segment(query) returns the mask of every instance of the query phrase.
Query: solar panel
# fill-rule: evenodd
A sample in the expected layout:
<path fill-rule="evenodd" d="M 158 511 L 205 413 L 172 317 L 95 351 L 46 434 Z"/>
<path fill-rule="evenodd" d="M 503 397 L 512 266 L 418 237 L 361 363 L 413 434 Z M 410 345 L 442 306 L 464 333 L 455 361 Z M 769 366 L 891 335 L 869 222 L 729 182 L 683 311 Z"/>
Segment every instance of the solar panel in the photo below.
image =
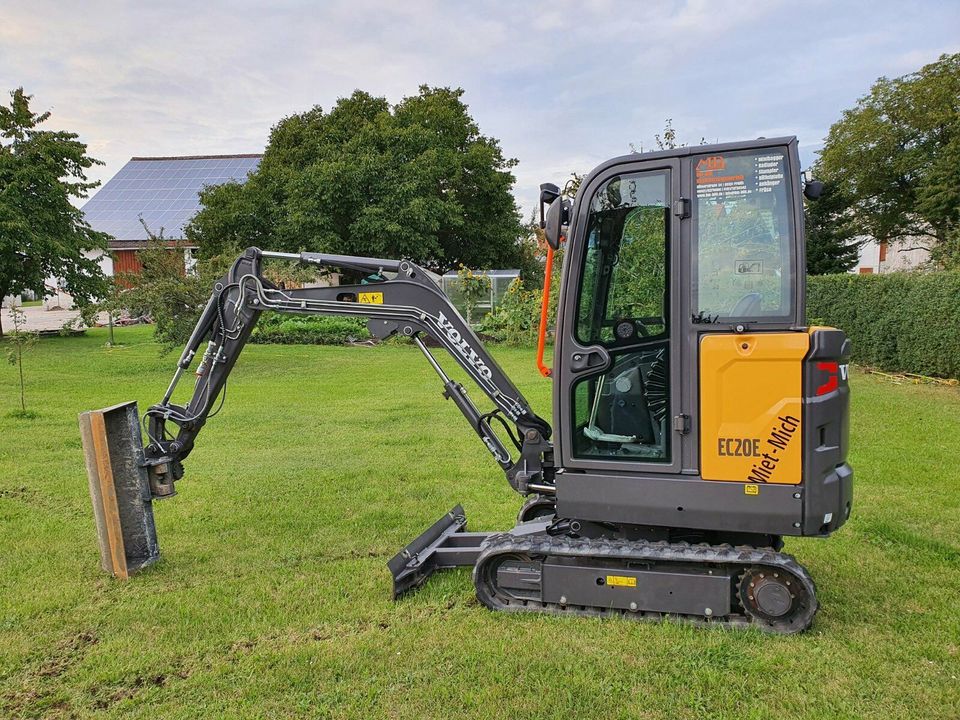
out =
<path fill-rule="evenodd" d="M 178 158 L 131 160 L 90 199 L 83 207 L 87 222 L 96 230 L 104 232 L 121 241 L 142 241 L 148 239 L 140 220 L 141 216 L 152 233 L 159 235 L 162 228 L 165 239 L 180 239 L 184 237 L 183 229 L 201 207 L 198 194 L 204 186 L 219 185 L 230 181 L 245 182 L 249 173 L 258 168 L 260 157 L 221 156 L 204 158 Z"/>

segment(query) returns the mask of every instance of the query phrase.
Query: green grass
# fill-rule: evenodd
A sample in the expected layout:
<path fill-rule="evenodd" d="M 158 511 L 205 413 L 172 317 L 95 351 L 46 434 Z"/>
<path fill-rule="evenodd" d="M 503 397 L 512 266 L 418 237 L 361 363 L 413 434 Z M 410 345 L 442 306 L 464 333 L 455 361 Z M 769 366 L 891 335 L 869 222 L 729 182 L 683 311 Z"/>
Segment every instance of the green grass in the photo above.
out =
<path fill-rule="evenodd" d="M 385 560 L 456 503 L 463 501 L 473 530 L 510 528 L 520 501 L 451 403 L 440 400 L 438 380 L 414 347 L 248 346 L 231 380 L 226 408 L 206 428 L 174 498 L 155 505 L 163 560 L 125 584 L 101 573 L 75 416 L 84 410 L 137 398 L 142 408 L 162 397 L 176 355 L 160 357 L 146 327 L 115 330 L 122 347 L 106 348 L 102 329 L 74 338 L 44 338 L 26 357 L 28 419 L 6 414 L 19 403 L 15 369 L 0 370 L 0 717 L 194 718 L 198 717 L 475 718 L 957 718 L 960 710 L 960 392 L 952 388 L 892 385 L 855 372 L 851 447 L 857 478 L 854 518 L 831 540 L 788 539 L 787 546 L 817 579 L 822 608 L 810 633 L 788 637 L 612 620 L 496 615 L 477 605 L 468 571 L 437 574 L 422 590 L 393 604 Z M 550 383 L 535 373 L 532 350 L 497 349 L 495 353 L 537 409 L 548 412 Z"/>

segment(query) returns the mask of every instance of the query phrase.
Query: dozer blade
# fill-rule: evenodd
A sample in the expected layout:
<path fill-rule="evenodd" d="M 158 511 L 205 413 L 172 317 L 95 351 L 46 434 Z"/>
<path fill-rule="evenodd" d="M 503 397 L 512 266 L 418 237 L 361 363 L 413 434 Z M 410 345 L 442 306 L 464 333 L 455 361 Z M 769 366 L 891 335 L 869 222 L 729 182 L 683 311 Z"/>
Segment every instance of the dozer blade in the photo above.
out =
<path fill-rule="evenodd" d="M 100 549 L 102 568 L 117 577 L 123 578 L 157 561 L 160 555 L 153 514 L 148 476 L 144 465 L 138 408 L 134 401 L 107 408 L 83 413 L 78 417 Z"/>
<path fill-rule="evenodd" d="M 404 593 L 421 585 L 437 570 L 473 565 L 480 553 L 482 544 L 490 534 L 465 532 L 466 520 L 462 506 L 458 505 L 440 519 L 391 559 L 387 564 L 393 576 L 393 598 L 396 599 Z"/>

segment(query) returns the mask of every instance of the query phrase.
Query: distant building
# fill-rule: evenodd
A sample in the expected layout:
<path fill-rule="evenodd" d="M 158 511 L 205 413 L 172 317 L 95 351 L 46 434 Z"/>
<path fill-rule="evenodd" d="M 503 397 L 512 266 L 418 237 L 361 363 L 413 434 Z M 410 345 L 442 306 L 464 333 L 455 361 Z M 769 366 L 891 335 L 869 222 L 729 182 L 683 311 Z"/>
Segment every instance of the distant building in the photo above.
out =
<path fill-rule="evenodd" d="M 108 276 L 119 272 L 136 273 L 142 268 L 137 252 L 146 246 L 149 240 L 147 229 L 155 236 L 162 235 L 172 243 L 185 240 L 184 227 L 200 209 L 199 192 L 205 187 L 232 182 L 244 183 L 249 174 L 257 169 L 262 155 L 257 154 L 166 157 L 134 157 L 82 207 L 88 223 L 96 230 L 110 234 L 109 253 L 101 257 L 101 266 Z M 186 269 L 191 267 L 193 246 L 184 247 Z"/>
<path fill-rule="evenodd" d="M 192 268 L 194 246 L 184 244 L 185 237 L 184 228 L 200 209 L 199 193 L 203 188 L 231 182 L 243 183 L 259 165 L 262 154 L 216 155 L 160 157 L 132 157 L 82 208 L 86 219 L 93 229 L 109 234 L 108 253 L 90 253 L 89 257 L 98 258 L 103 272 L 110 277 L 118 273 L 139 273 L 142 268 L 137 252 L 149 243 L 148 229 L 155 236 L 161 236 L 184 251 L 184 270 Z M 72 298 L 63 291 L 57 278 L 47 278 L 44 307 L 72 307 Z"/>
<path fill-rule="evenodd" d="M 917 269 L 924 266 L 930 258 L 929 250 L 923 247 L 919 240 L 904 239 L 891 242 L 879 242 L 871 238 L 866 240 L 861 247 L 857 264 L 849 272 L 863 274 L 879 274 L 905 270 Z"/>
<path fill-rule="evenodd" d="M 488 296 L 478 301 L 476 306 L 473 310 L 471 319 L 474 325 L 478 323 L 498 306 L 514 281 L 519 279 L 520 273 L 519 269 L 495 269 L 491 270 L 475 270 L 474 274 L 486 276 L 491 281 Z M 439 283 L 443 291 L 463 317 L 467 317 L 467 302 L 460 288 L 460 278 L 456 271 L 451 271 L 438 278 L 434 277 Z"/>

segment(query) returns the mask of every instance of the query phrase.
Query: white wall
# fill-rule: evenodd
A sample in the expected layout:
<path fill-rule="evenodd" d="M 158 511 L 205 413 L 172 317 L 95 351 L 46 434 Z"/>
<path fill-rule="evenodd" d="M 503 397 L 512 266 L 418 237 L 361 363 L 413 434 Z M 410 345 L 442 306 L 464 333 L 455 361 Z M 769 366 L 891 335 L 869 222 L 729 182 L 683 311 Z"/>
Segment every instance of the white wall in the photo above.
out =
<path fill-rule="evenodd" d="M 880 245 L 876 240 L 869 239 L 861 246 L 859 262 L 849 271 L 853 273 L 861 273 L 867 268 L 875 274 L 915 269 L 922 267 L 929 259 L 930 255 L 929 251 L 920 246 L 920 241 L 912 239 L 901 240 L 888 243 L 884 259 L 880 260 Z"/>
<path fill-rule="evenodd" d="M 74 306 L 73 298 L 67 293 L 60 289 L 60 279 L 53 277 L 49 277 L 45 281 L 48 297 L 44 297 L 43 308 L 48 309 L 59 307 L 71 310 Z M 110 254 L 99 251 L 89 251 L 84 253 L 84 257 L 91 259 L 98 259 L 98 263 L 102 272 L 109 277 L 114 275 L 113 260 Z"/>

